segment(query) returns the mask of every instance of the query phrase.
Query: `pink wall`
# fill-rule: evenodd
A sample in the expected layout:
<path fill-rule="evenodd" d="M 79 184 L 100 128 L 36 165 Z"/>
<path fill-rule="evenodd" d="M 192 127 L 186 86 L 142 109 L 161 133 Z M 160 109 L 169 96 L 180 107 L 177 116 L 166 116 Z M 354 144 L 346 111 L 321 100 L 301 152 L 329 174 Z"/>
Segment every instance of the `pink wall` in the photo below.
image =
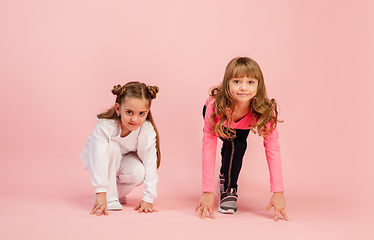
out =
<path fill-rule="evenodd" d="M 199 196 L 202 125 L 201 109 L 210 87 L 219 84 L 228 61 L 237 56 L 249 56 L 258 61 L 264 73 L 269 96 L 277 99 L 281 107 L 281 116 L 285 121 L 279 127 L 286 189 L 289 199 L 315 199 L 318 203 L 328 202 L 334 209 L 349 204 L 351 209 L 362 210 L 365 204 L 374 200 L 370 175 L 373 168 L 372 140 L 373 102 L 371 97 L 373 90 L 374 22 L 372 1 L 244 1 L 81 1 L 0 1 L 0 63 L 1 145 L 0 178 L 12 177 L 14 186 L 1 185 L 0 190 L 16 194 L 23 180 L 41 182 L 50 176 L 46 172 L 56 164 L 70 169 L 83 167 L 78 157 L 95 122 L 95 114 L 112 105 L 114 98 L 109 91 L 113 85 L 131 80 L 138 80 L 160 87 L 160 92 L 153 104 L 153 111 L 162 139 L 163 162 L 160 171 L 160 178 L 169 180 L 160 181 L 161 194 L 171 194 L 168 189 L 184 188 Z M 268 190 L 268 177 L 261 139 L 252 135 L 249 139 L 250 145 L 241 179 L 241 190 L 258 188 Z M 78 185 L 88 181 L 87 175 L 72 176 Z M 27 169 L 19 166 L 26 166 L 37 172 L 39 177 L 29 179 Z M 33 192 L 43 191 L 44 184 L 34 186 Z M 176 178 L 170 186 L 170 178 Z M 192 182 L 184 181 L 188 177 Z"/>

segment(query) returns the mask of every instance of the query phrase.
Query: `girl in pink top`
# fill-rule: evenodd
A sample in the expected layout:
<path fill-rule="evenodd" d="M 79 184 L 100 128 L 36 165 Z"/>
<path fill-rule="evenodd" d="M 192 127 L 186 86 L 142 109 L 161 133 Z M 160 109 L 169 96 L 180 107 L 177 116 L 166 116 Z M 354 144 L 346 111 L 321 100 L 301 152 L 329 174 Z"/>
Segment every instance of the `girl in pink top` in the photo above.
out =
<path fill-rule="evenodd" d="M 214 173 L 216 154 L 217 138 L 219 137 L 223 142 L 221 151 L 222 163 L 219 177 L 220 181 L 219 198 L 218 212 L 233 214 L 237 213 L 237 183 L 247 145 L 246 140 L 250 130 L 264 138 L 264 146 L 270 174 L 270 184 L 273 195 L 265 211 L 269 211 L 274 206 L 274 220 L 278 221 L 279 212 L 287 221 L 291 220 L 286 216 L 284 210 L 286 203 L 283 193 L 283 180 L 277 129 L 278 117 L 277 104 L 274 99 L 268 99 L 263 76 L 259 65 L 253 60 L 247 57 L 239 57 L 231 60 L 227 66 L 223 81 L 219 86 L 212 89 L 210 98 L 204 106 L 203 113 L 204 118 L 203 154 L 203 193 L 196 208 L 201 218 L 205 218 L 207 210 L 214 219 L 214 194 Z"/>

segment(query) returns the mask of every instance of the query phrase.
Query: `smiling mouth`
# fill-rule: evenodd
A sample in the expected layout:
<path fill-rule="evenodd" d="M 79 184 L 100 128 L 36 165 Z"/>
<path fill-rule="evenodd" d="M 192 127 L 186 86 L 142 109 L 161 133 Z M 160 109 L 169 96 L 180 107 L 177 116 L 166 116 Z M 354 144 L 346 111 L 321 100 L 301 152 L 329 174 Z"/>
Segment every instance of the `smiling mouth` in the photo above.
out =
<path fill-rule="evenodd" d="M 242 93 L 238 93 L 239 96 L 248 96 L 249 94 Z"/>
<path fill-rule="evenodd" d="M 132 123 L 128 123 L 133 126 L 137 125 L 138 124 Z"/>

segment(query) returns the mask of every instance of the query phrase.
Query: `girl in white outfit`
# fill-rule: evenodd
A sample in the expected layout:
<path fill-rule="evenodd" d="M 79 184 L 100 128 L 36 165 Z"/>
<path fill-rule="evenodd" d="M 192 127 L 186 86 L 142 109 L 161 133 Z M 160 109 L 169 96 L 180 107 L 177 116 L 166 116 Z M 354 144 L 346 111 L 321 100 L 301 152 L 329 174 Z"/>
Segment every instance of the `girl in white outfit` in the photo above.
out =
<path fill-rule="evenodd" d="M 116 101 L 114 106 L 106 111 L 97 115 L 98 121 L 86 142 L 85 147 L 80 157 L 84 162 L 84 168 L 90 170 L 91 181 L 96 193 L 94 207 L 90 213 L 99 215 L 103 214 L 108 215 L 108 210 L 121 210 L 127 199 L 126 195 L 135 187 L 144 182 L 144 195 L 142 199 L 135 209 L 140 212 L 151 213 L 158 210 L 153 208 L 153 202 L 157 195 L 156 188 L 158 179 L 157 170 L 160 164 L 160 158 L 159 139 L 158 132 L 152 117 L 150 110 L 152 99 L 156 98 L 159 89 L 155 86 L 147 86 L 143 83 L 135 82 L 129 82 L 123 86 L 119 85 L 113 87 L 112 93 L 117 96 Z"/>

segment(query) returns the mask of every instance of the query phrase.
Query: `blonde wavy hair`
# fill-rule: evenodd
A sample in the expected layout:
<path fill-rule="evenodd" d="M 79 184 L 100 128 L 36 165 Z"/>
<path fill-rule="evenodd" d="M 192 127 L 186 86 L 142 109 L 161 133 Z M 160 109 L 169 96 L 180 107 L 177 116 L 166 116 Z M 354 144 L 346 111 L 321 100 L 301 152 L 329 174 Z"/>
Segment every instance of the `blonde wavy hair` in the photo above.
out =
<path fill-rule="evenodd" d="M 214 104 L 215 112 L 209 117 L 213 132 L 222 138 L 228 139 L 236 137 L 235 129 L 230 128 L 226 128 L 222 125 L 226 122 L 227 126 L 230 126 L 232 122 L 232 116 L 231 116 L 235 109 L 235 101 L 230 92 L 229 85 L 229 81 L 234 78 L 240 78 L 245 77 L 254 78 L 258 80 L 257 94 L 250 100 L 250 110 L 255 118 L 255 123 L 248 126 L 252 131 L 266 138 L 275 129 L 278 122 L 283 122 L 278 119 L 277 103 L 275 99 L 268 99 L 263 75 L 259 65 L 253 59 L 246 57 L 238 57 L 231 60 L 227 65 L 222 83 L 217 87 L 213 87 L 210 91 L 210 99 L 215 99 Z M 219 120 L 218 124 L 214 124 L 214 120 L 217 116 Z M 270 121 L 270 129 L 266 126 Z"/>
<path fill-rule="evenodd" d="M 136 81 L 132 81 L 134 82 L 129 82 L 122 86 L 118 85 L 114 86 L 112 90 L 113 95 L 117 95 L 115 103 L 117 103 L 120 105 L 124 102 L 126 97 L 134 98 L 143 99 L 149 100 L 149 107 L 150 109 L 152 100 L 156 98 L 156 94 L 159 92 L 159 88 L 156 86 L 148 86 L 142 83 Z M 156 133 L 156 139 L 157 161 L 157 169 L 160 165 L 161 159 L 160 145 L 159 134 L 151 113 L 149 110 L 146 120 L 151 123 Z M 121 120 L 121 116 L 118 116 L 115 109 L 115 105 L 108 110 L 97 115 L 97 119 L 111 119 L 119 121 Z"/>

